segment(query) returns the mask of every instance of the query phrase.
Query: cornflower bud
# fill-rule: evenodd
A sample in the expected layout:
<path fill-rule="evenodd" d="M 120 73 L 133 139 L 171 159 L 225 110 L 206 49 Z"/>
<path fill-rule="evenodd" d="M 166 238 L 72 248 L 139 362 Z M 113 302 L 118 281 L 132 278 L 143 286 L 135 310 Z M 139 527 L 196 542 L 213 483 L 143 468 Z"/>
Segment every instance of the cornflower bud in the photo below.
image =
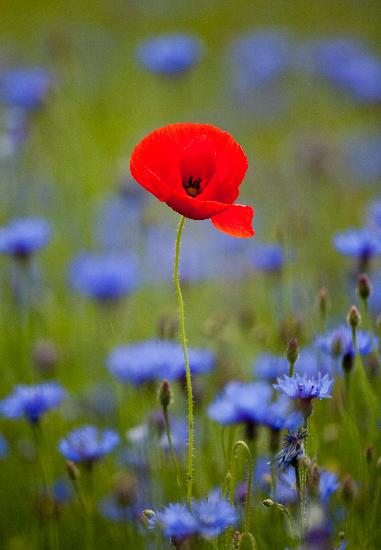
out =
<path fill-rule="evenodd" d="M 171 386 L 168 380 L 164 379 L 166 380 L 163 380 L 160 386 L 158 393 L 158 397 L 159 403 L 165 410 L 168 408 L 172 401 L 172 391 Z"/>
<path fill-rule="evenodd" d="M 288 375 L 292 376 L 293 375 L 294 365 L 299 355 L 299 346 L 298 341 L 296 337 L 293 337 L 290 341 L 287 350 L 287 359 L 290 365 L 290 374 Z"/>
<path fill-rule="evenodd" d="M 350 309 L 347 315 L 347 321 L 348 325 L 354 329 L 361 325 L 361 315 L 358 309 L 354 304 Z"/>
<path fill-rule="evenodd" d="M 318 301 L 319 310 L 323 318 L 324 317 L 325 317 L 327 313 L 329 302 L 329 295 L 328 290 L 326 287 L 322 287 L 319 292 Z"/>
<path fill-rule="evenodd" d="M 363 273 L 358 276 L 357 282 L 357 286 L 356 290 L 359 297 L 365 302 L 367 301 L 373 290 L 372 287 L 371 283 L 367 274 Z"/>

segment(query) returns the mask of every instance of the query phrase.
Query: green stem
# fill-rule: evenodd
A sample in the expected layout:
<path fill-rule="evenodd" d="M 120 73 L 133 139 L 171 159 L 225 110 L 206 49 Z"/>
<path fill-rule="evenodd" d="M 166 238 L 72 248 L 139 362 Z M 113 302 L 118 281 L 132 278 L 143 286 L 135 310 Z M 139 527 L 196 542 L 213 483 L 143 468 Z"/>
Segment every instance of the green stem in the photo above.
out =
<path fill-rule="evenodd" d="M 250 531 L 251 504 L 251 489 L 252 485 L 253 463 L 252 455 L 248 446 L 244 441 L 240 440 L 235 443 L 232 450 L 231 461 L 231 466 L 230 470 L 233 471 L 234 464 L 237 452 L 240 447 L 246 451 L 248 462 L 248 474 L 247 491 L 245 507 L 245 533 L 249 533 Z M 230 495 L 232 500 L 234 489 L 234 478 L 232 474 L 232 484 L 231 491 Z"/>
<path fill-rule="evenodd" d="M 189 508 L 191 508 L 192 500 L 193 470 L 194 435 L 193 428 L 193 398 L 191 376 L 185 333 L 184 310 L 184 306 L 179 277 L 179 263 L 181 236 L 185 220 L 185 216 L 181 216 L 177 232 L 175 251 L 174 272 L 174 278 L 179 310 L 180 334 L 185 364 L 188 408 L 188 431 L 189 435 L 188 450 L 187 490 L 187 503 Z"/>
<path fill-rule="evenodd" d="M 169 419 L 167 407 L 163 407 L 163 414 L 164 414 L 166 434 L 168 442 L 170 455 L 173 463 L 176 474 L 177 481 L 179 488 L 181 488 L 181 484 L 180 475 L 178 464 L 177 462 L 172 439 Z"/>
<path fill-rule="evenodd" d="M 304 503 L 305 505 L 302 477 L 298 460 L 296 460 L 294 466 L 296 480 L 297 500 L 298 518 L 300 533 L 301 544 L 303 544 L 305 536 L 304 519 L 305 515 L 304 510 Z"/>

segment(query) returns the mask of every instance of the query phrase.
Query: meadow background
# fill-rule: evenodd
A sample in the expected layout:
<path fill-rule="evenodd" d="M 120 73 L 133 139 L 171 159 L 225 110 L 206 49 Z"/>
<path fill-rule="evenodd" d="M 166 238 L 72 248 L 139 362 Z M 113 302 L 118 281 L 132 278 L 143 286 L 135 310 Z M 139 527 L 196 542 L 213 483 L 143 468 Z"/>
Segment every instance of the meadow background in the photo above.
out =
<path fill-rule="evenodd" d="M 94 469 L 94 548 L 170 548 L 168 541 L 143 529 L 135 519 L 115 523 L 103 515 L 96 504 L 113 491 L 117 473 L 139 477 L 125 453 L 135 447 L 125 432 L 144 423 L 157 405 L 156 391 L 159 383 L 136 387 L 115 381 L 105 366 L 105 357 L 116 345 L 172 334 L 178 308 L 171 276 L 177 215 L 140 189 L 129 177 L 129 158 L 135 144 L 151 130 L 176 121 L 209 122 L 229 131 L 242 146 L 249 160 L 249 170 L 241 189 L 240 202 L 254 205 L 256 237 L 246 242 L 221 237 L 208 222 L 186 221 L 182 268 L 188 345 L 210 349 L 218 356 L 214 370 L 196 381 L 201 396 L 196 402 L 196 465 L 195 494 L 200 497 L 224 482 L 225 466 L 220 443 L 221 427 L 207 417 L 208 406 L 229 379 L 253 380 L 253 359 L 263 352 L 283 354 L 291 337 L 297 336 L 301 345 L 309 345 L 322 328 L 317 301 L 320 287 L 328 287 L 330 298 L 329 327 L 344 323 L 351 303 L 358 303 L 352 260 L 340 255 L 332 243 L 335 233 L 365 224 L 369 204 L 381 195 L 380 101 L 362 101 L 311 70 L 310 44 L 322 39 L 343 37 L 362 40 L 373 55 L 381 57 L 379 27 L 381 4 L 375 1 L 215 1 L 211 0 L 55 2 L 2 2 L 0 21 L 0 74 L 11 67 L 40 66 L 50 73 L 53 85 L 40 107 L 21 116 L 5 102 L 1 105 L 0 166 L 0 220 L 3 225 L 15 217 L 38 216 L 48 220 L 53 230 L 48 245 L 34 256 L 26 270 L 6 254 L 0 260 L 0 399 L 10 394 L 15 384 L 57 379 L 70 394 L 58 411 L 49 412 L 43 420 L 45 459 L 52 479 L 67 479 L 65 461 L 57 448 L 58 440 L 84 422 L 117 429 L 122 445 Z M 33 436 L 26 421 L 1 418 L 0 429 L 8 447 L 0 461 L 0 547 L 9 550 L 52 548 L 51 522 L 57 530 L 56 548 L 84 548 L 86 535 L 82 511 L 74 494 L 54 514 L 38 495 L 43 482 Z M 311 422 L 311 454 L 343 480 L 348 473 L 359 488 L 352 499 L 338 498 L 329 520 L 333 522 L 332 548 L 338 544 L 341 530 L 350 549 L 381 547 L 380 499 L 374 491 L 381 474 L 376 463 L 381 450 L 379 433 L 374 441 L 353 439 L 338 413 L 337 399 L 317 403 Z M 137 288 L 118 303 L 101 304 L 77 292 L 67 277 L 72 259 L 82 251 L 132 253 L 138 260 Z M 202 41 L 202 54 L 193 68 L 176 76 L 155 74 L 140 63 L 135 52 L 144 39 L 170 32 L 193 34 Z M 278 32 L 284 39 L 283 64 L 272 79 L 251 82 L 246 64 L 231 53 L 234 44 L 245 32 Z M 173 468 L 164 451 L 156 444 L 149 449 L 149 486 L 144 507 L 157 509 L 180 497 L 173 481 Z M 285 549 L 288 539 L 282 518 L 261 506 L 266 494 L 255 493 L 252 526 L 259 548 Z M 281 269 L 258 268 L 255 258 L 262 243 L 279 243 L 285 256 Z M 372 319 L 381 313 L 381 263 L 375 258 L 370 275 L 374 288 Z M 186 400 L 179 384 L 174 384 L 173 414 L 185 418 Z M 20 120 L 22 139 L 9 138 L 9 121 Z M 374 452 L 369 474 L 364 471 L 363 454 L 370 443 Z M 265 454 L 266 437 L 261 433 L 257 452 Z M 41 348 L 54 356 L 41 367 Z M 372 379 L 373 388 L 380 390 L 379 374 Z M 196 547 L 213 547 L 206 540 Z M 333 394 L 342 388 L 339 378 Z"/>

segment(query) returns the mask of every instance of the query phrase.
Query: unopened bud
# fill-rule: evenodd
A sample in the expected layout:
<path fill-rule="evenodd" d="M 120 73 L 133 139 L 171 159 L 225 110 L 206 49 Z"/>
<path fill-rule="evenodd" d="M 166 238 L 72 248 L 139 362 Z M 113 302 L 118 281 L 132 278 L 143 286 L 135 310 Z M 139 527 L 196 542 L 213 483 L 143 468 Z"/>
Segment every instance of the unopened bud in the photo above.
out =
<path fill-rule="evenodd" d="M 59 354 L 57 349 L 54 343 L 47 340 L 39 340 L 34 344 L 32 352 L 33 361 L 36 369 L 41 375 L 51 374 L 54 370 L 59 360 Z"/>
<path fill-rule="evenodd" d="M 374 450 L 373 445 L 370 444 L 366 446 L 365 451 L 365 459 L 367 463 L 371 463 L 373 458 L 374 452 Z"/>
<path fill-rule="evenodd" d="M 350 350 L 343 355 L 342 360 L 342 367 L 345 373 L 349 373 L 352 369 L 354 364 L 354 356 L 352 351 Z"/>
<path fill-rule="evenodd" d="M 158 393 L 158 398 L 160 405 L 164 408 L 162 409 L 167 409 L 172 401 L 172 391 L 171 386 L 168 380 L 163 380 L 160 386 Z"/>
<path fill-rule="evenodd" d="M 69 460 L 67 460 L 66 463 L 66 467 L 69 478 L 73 481 L 76 481 L 80 476 L 80 472 L 78 468 L 74 462 Z"/>
<path fill-rule="evenodd" d="M 328 309 L 329 297 L 328 289 L 326 287 L 322 287 L 319 292 L 318 300 L 318 304 L 321 315 L 325 317 Z"/>
<path fill-rule="evenodd" d="M 134 499 L 136 483 L 134 479 L 126 474 L 122 474 L 116 479 L 114 491 L 116 499 L 118 504 L 122 506 L 126 506 L 128 504 Z"/>
<path fill-rule="evenodd" d="M 367 274 L 363 273 L 358 276 L 357 283 L 357 293 L 360 298 L 365 301 L 368 299 L 372 292 L 372 287 L 371 283 Z"/>
<path fill-rule="evenodd" d="M 156 519 L 156 514 L 153 510 L 149 509 L 147 509 L 142 512 L 140 516 L 140 520 L 143 525 L 148 528 L 152 527 Z"/>
<path fill-rule="evenodd" d="M 347 474 L 343 477 L 342 484 L 342 491 L 344 500 L 348 502 L 352 501 L 352 500 L 358 496 L 358 489 L 357 485 L 349 474 Z"/>
<path fill-rule="evenodd" d="M 160 339 L 171 339 L 175 338 L 178 332 L 178 323 L 177 318 L 166 315 L 161 315 L 157 322 L 157 334 Z"/>
<path fill-rule="evenodd" d="M 358 309 L 354 304 L 350 309 L 347 315 L 347 324 L 353 328 L 357 328 L 361 323 L 361 315 Z"/>
<path fill-rule="evenodd" d="M 232 539 L 233 544 L 232 548 L 234 549 L 232 550 L 238 550 L 239 548 L 240 543 L 241 539 L 241 534 L 239 531 L 235 531 L 233 535 L 233 541 Z"/>
<path fill-rule="evenodd" d="M 269 498 L 264 500 L 263 499 L 262 503 L 265 507 L 269 508 L 273 506 L 274 506 L 274 502 L 272 501 L 273 500 Z"/>
<path fill-rule="evenodd" d="M 293 365 L 296 361 L 299 355 L 299 346 L 298 341 L 296 337 L 293 337 L 290 341 L 287 350 L 287 358 L 290 364 Z"/>

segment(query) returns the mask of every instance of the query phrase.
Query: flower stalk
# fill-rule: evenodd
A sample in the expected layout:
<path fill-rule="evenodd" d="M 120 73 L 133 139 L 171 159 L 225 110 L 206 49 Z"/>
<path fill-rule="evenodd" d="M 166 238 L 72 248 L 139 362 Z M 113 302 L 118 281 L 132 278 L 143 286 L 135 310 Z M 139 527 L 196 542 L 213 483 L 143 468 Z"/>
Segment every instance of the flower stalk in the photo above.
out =
<path fill-rule="evenodd" d="M 193 476 L 193 463 L 194 441 L 193 410 L 193 397 L 191 375 L 186 341 L 184 311 L 184 305 L 179 278 L 179 263 L 181 239 L 183 228 L 185 221 L 185 217 L 181 216 L 177 232 L 175 250 L 174 273 L 174 278 L 179 310 L 180 335 L 184 358 L 186 375 L 187 397 L 188 419 L 188 455 L 187 478 L 187 503 L 189 508 L 191 508 L 192 498 Z"/>

